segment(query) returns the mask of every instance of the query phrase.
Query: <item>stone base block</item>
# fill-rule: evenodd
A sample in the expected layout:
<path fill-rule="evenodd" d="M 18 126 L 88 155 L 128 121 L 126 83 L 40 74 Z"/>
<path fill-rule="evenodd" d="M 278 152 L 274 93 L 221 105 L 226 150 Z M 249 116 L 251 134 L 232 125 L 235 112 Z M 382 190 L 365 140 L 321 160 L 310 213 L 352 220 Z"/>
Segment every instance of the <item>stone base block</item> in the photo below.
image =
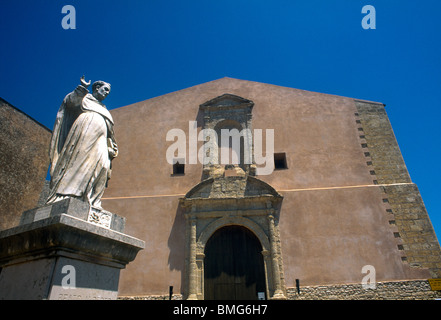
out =
<path fill-rule="evenodd" d="M 5 267 L 0 275 L 0 299 L 17 300 L 39 300 L 43 299 L 54 300 L 81 300 L 85 299 L 90 300 L 97 299 L 102 300 L 106 299 L 113 300 L 117 299 L 120 269 L 116 268 L 66 257 L 60 256 L 56 256 L 49 258 L 43 258 Z"/>
<path fill-rule="evenodd" d="M 142 241 L 112 229 L 122 230 L 124 226 L 123 221 L 107 211 L 104 213 L 112 219 L 105 219 L 105 225 L 90 221 L 90 208 L 86 207 L 75 199 L 68 199 L 52 205 L 25 212 L 22 218 L 22 225 L 0 232 L 0 299 L 117 299 L 120 270 L 130 262 L 134 260 L 137 254 L 146 244 Z"/>

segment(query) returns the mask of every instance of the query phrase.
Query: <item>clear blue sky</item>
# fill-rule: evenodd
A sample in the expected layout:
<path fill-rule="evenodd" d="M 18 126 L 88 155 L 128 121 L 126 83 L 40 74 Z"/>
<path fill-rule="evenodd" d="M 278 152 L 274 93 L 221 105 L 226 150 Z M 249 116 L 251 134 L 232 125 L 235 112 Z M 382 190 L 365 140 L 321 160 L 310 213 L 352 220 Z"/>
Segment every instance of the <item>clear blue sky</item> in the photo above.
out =
<path fill-rule="evenodd" d="M 84 0 L 80 1 L 66 0 L 1 0 L 0 8 L 0 96 L 51 129 L 62 98 L 76 86 L 81 75 L 85 74 L 87 79 L 109 81 L 112 85 L 112 92 L 106 100 L 109 110 L 226 76 L 319 92 L 377 101 L 384 103 L 413 181 L 418 185 L 439 239 L 441 238 L 440 167 L 441 152 L 438 140 L 441 109 L 441 1 L 437 0 L 322 0 L 273 0 L 269 1 L 219 0 L 189 0 L 185 1 L 145 0 L 108 1 Z M 73 5 L 76 10 L 76 30 L 64 30 L 60 24 L 64 15 L 60 12 L 64 5 Z M 363 15 L 360 11 L 364 5 L 373 5 L 376 10 L 376 30 L 364 30 L 361 26 Z"/>

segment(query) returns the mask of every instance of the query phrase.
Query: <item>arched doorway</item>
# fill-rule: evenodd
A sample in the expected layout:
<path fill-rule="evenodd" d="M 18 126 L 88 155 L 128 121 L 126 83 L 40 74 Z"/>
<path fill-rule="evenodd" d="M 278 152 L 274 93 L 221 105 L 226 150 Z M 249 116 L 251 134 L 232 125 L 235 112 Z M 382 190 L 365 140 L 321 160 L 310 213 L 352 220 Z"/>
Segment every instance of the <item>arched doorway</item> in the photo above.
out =
<path fill-rule="evenodd" d="M 283 273 L 283 265 L 278 224 L 279 220 L 279 210 L 283 197 L 271 186 L 259 179 L 246 175 L 245 177 L 239 176 L 212 177 L 203 181 L 191 189 L 179 202 L 186 220 L 186 241 L 185 280 L 183 290 L 184 299 L 193 300 L 214 299 L 213 289 L 209 285 L 205 286 L 205 280 L 209 282 L 217 277 L 210 268 L 212 252 L 219 251 L 221 257 L 234 251 L 227 245 L 223 246 L 222 242 L 234 242 L 247 243 L 246 247 L 251 247 L 255 244 L 257 253 L 252 257 L 259 257 L 250 269 L 254 269 L 257 264 L 265 267 L 258 267 L 259 273 L 264 269 L 263 276 L 258 276 L 259 284 L 250 299 L 257 299 L 255 292 L 265 292 L 265 299 L 286 299 L 286 292 Z M 222 240 L 223 228 L 229 228 L 234 235 L 244 233 L 245 241 Z M 215 245 L 218 235 L 221 243 L 217 246 Z M 234 228 L 239 228 L 239 232 L 234 232 Z M 237 294 L 230 295 L 233 299 Z M 217 282 L 213 280 L 212 287 Z M 231 239 L 235 238 L 230 234 Z"/>
<path fill-rule="evenodd" d="M 219 229 L 215 232 L 207 242 L 205 248 L 204 271 L 204 298 L 207 300 L 258 300 L 258 292 L 266 293 L 264 263 L 262 253 L 262 247 L 259 240 L 251 231 L 244 227 L 240 226 L 227 226 Z"/>

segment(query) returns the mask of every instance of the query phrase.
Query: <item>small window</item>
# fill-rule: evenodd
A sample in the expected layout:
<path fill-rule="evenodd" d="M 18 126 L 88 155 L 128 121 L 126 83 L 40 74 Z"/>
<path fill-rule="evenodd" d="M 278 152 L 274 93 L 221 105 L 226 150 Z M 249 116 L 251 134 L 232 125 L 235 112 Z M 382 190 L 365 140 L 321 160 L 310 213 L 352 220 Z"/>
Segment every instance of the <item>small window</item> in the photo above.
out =
<path fill-rule="evenodd" d="M 178 159 L 178 161 L 174 164 L 173 165 L 173 175 L 183 175 L 185 172 L 185 164 L 181 164 Z"/>
<path fill-rule="evenodd" d="M 274 162 L 275 170 L 285 169 L 289 168 L 287 167 L 286 154 L 284 153 L 275 153 L 274 156 Z"/>

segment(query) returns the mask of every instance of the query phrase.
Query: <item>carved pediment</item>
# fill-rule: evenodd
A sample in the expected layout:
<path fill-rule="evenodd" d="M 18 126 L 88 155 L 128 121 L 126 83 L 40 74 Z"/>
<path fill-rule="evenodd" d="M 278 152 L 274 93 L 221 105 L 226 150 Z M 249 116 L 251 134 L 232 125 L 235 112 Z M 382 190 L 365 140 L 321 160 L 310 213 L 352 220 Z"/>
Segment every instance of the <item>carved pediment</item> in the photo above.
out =
<path fill-rule="evenodd" d="M 250 107 L 252 108 L 254 104 L 251 100 L 246 99 L 236 95 L 226 93 L 222 95 L 208 101 L 200 105 L 200 108 L 204 110 L 207 109 L 233 108 L 243 108 Z"/>
<path fill-rule="evenodd" d="M 278 198 L 282 198 L 282 196 L 271 186 L 265 182 L 254 177 L 248 176 L 244 177 L 235 176 L 231 177 L 226 177 L 214 179 L 215 178 L 210 178 L 203 181 L 194 187 L 186 194 L 184 199 L 201 199 L 238 198 L 242 198 L 264 196 L 270 196 Z"/>

